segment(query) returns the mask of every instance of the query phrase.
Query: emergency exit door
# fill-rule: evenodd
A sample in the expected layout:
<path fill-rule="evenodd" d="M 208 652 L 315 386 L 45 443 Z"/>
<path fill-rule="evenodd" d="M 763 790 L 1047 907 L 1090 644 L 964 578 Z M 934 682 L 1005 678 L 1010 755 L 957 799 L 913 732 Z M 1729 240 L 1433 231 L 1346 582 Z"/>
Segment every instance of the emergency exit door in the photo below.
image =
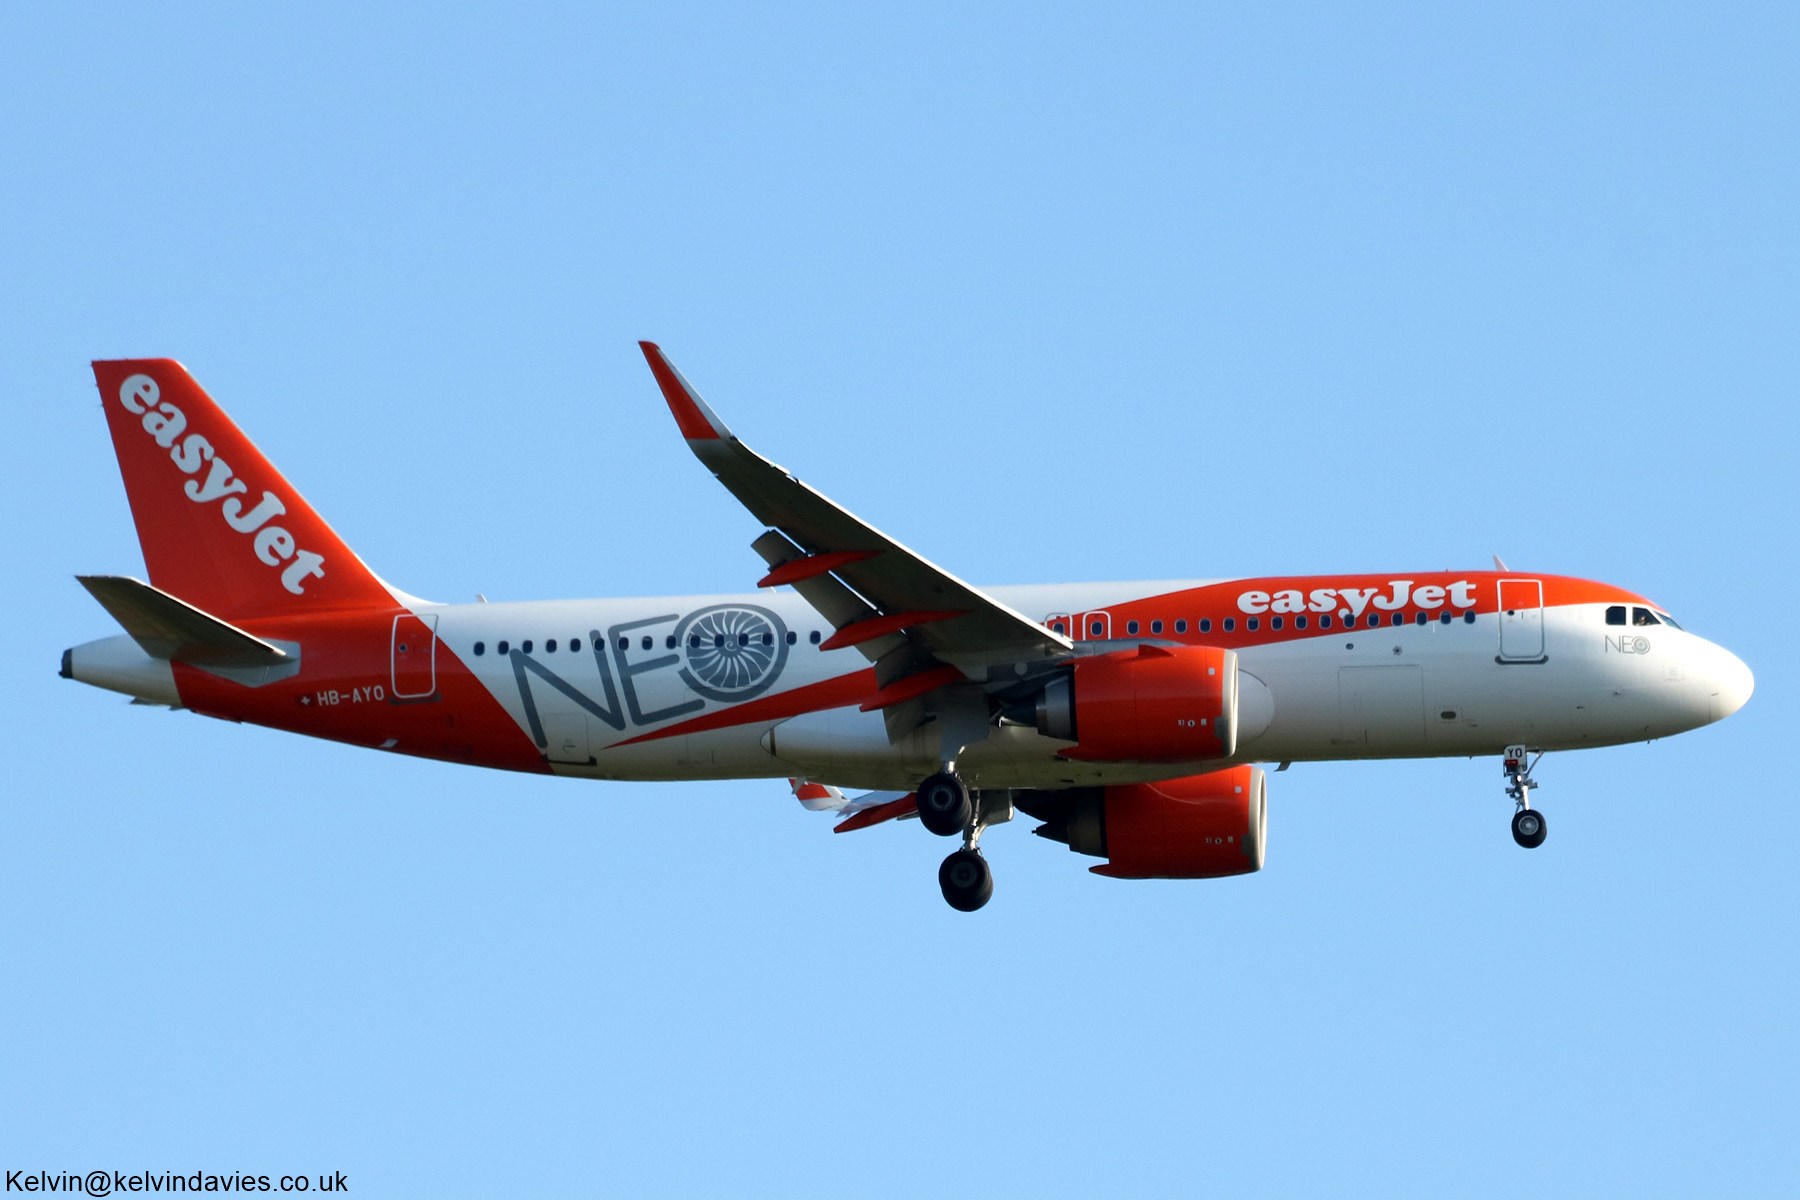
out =
<path fill-rule="evenodd" d="M 418 616 L 408 613 L 394 618 L 391 648 L 391 693 L 394 698 L 418 700 L 432 698 L 436 694 L 435 655 L 437 614 Z"/>
<path fill-rule="evenodd" d="M 1540 663 L 1546 661 L 1543 617 L 1542 582 L 1535 579 L 1503 579 L 1498 581 L 1499 625 L 1500 632 L 1499 661 L 1515 663 Z"/>

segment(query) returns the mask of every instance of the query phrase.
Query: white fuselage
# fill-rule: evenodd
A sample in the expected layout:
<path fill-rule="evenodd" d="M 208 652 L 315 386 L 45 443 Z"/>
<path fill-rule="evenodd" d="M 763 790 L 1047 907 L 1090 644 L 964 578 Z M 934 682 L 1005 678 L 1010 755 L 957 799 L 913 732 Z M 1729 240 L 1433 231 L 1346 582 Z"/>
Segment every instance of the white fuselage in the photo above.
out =
<path fill-rule="evenodd" d="M 437 636 L 540 744 L 557 773 L 609 779 L 702 779 L 805 774 L 854 787 L 907 788 L 935 765 L 941 748 L 929 733 L 890 743 L 882 716 L 845 702 L 814 711 L 784 712 L 780 698 L 866 673 L 869 664 L 855 649 L 819 650 L 831 630 L 797 595 L 777 594 L 465 605 L 419 610 L 437 616 Z M 1729 652 L 1669 624 L 1643 631 L 1605 624 L 1603 603 L 1543 608 L 1540 644 L 1502 658 L 1502 614 L 1491 612 L 1349 628 L 1237 650 L 1254 714 L 1231 761 L 1273 761 L 1498 754 L 1508 744 L 1559 750 L 1645 740 L 1695 728 L 1736 709 L 1749 674 Z M 1056 756 L 1066 746 L 1028 727 L 1002 725 L 964 755 L 959 767 L 975 786 L 1048 787 L 1167 778 L 1217 764 L 1074 762 Z M 775 644 L 751 701 L 719 691 L 709 697 L 695 691 L 694 642 L 694 616 L 737 609 L 767 614 Z M 1208 586 L 1184 582 L 999 587 L 989 593 L 1035 619 L 1080 613 L 1082 634 L 1116 605 Z M 1126 634 L 1107 621 L 1089 645 L 1226 641 L 1220 635 L 1174 634 L 1172 612 L 1161 635 Z"/>

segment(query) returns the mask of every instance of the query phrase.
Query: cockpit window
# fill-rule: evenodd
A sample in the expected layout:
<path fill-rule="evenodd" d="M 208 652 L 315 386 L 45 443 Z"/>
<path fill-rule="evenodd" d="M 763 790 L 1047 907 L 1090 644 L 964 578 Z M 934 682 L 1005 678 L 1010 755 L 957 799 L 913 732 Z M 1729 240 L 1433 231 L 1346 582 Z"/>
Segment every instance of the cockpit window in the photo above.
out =
<path fill-rule="evenodd" d="M 1607 607 L 1605 615 L 1606 624 L 1616 626 L 1624 626 L 1627 622 L 1627 608 L 1623 605 L 1615 605 Z"/>
<path fill-rule="evenodd" d="M 1642 607 L 1633 607 L 1632 624 L 1641 627 L 1655 625 L 1660 623 L 1656 615 L 1646 608 Z"/>
<path fill-rule="evenodd" d="M 1683 628 L 1666 612 L 1657 611 L 1656 615 L 1662 623 L 1679 630 Z"/>

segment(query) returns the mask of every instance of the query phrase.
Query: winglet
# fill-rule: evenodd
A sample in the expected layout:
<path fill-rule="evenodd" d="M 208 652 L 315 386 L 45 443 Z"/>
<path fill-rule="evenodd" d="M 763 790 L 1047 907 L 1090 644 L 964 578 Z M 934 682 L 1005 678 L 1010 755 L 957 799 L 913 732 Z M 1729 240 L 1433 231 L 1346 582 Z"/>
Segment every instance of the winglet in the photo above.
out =
<path fill-rule="evenodd" d="M 641 348 L 683 436 L 690 442 L 729 439 L 732 434 L 699 396 L 656 344 L 648 341 L 639 341 Z"/>

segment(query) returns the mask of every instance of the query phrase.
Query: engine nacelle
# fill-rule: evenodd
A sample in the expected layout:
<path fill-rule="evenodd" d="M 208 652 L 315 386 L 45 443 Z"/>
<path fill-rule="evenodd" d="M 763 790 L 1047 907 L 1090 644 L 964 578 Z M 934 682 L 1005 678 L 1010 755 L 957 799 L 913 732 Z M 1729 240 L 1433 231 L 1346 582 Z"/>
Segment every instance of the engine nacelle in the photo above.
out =
<path fill-rule="evenodd" d="M 1213 878 L 1252 873 L 1263 868 L 1266 842 L 1266 775 L 1259 767 L 1245 766 L 1154 783 L 1014 794 L 1016 807 L 1046 822 L 1033 832 L 1069 845 L 1073 851 L 1109 860 L 1090 869 L 1093 873 L 1120 878 Z"/>
<path fill-rule="evenodd" d="M 1062 753 L 1065 758 L 1114 761 L 1195 762 L 1232 756 L 1237 745 L 1239 675 L 1236 652 L 1213 647 L 1143 646 L 1074 660 L 1070 672 L 1047 685 L 1036 706 L 1036 728 L 1046 736 L 1078 743 Z"/>

